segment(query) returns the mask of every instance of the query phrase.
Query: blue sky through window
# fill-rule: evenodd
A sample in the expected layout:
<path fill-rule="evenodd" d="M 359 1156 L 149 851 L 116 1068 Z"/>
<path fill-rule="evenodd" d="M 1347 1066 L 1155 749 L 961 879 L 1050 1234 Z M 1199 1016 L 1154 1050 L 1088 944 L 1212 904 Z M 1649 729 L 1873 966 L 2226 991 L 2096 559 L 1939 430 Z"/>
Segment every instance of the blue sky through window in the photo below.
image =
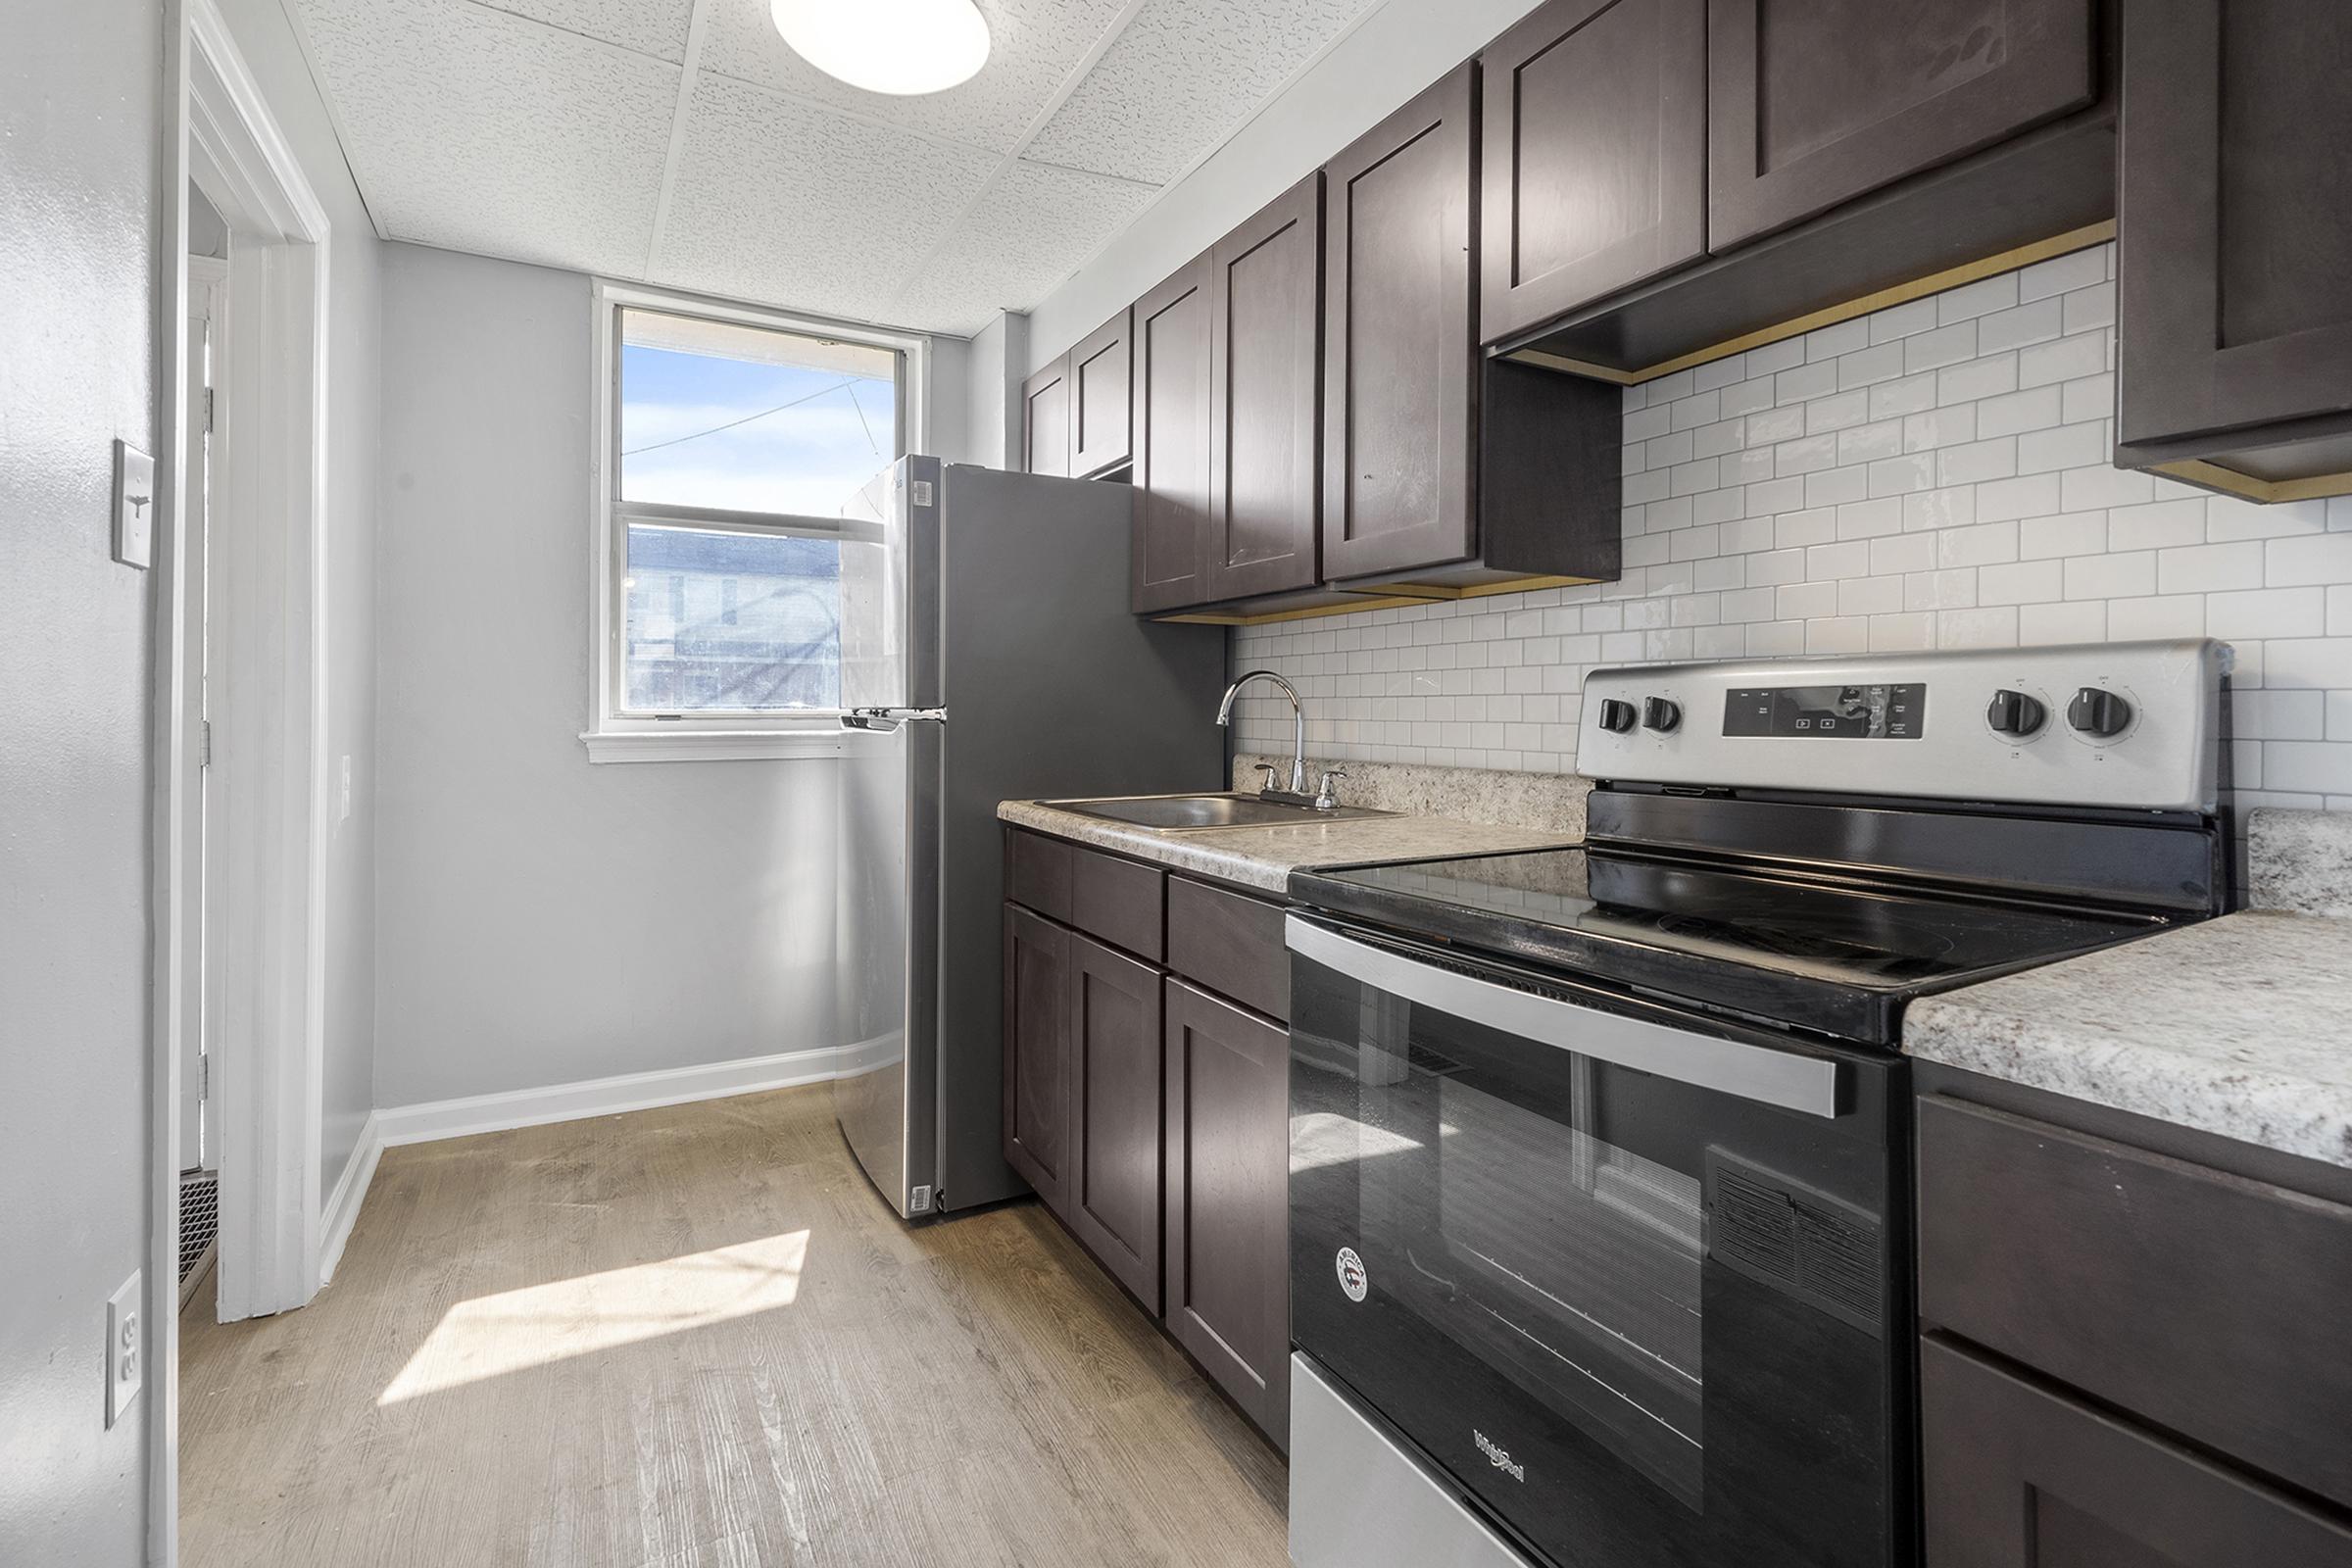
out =
<path fill-rule="evenodd" d="M 889 375 L 752 362 L 625 342 L 622 349 L 622 498 L 634 502 L 829 516 L 896 456 L 895 390 Z"/>

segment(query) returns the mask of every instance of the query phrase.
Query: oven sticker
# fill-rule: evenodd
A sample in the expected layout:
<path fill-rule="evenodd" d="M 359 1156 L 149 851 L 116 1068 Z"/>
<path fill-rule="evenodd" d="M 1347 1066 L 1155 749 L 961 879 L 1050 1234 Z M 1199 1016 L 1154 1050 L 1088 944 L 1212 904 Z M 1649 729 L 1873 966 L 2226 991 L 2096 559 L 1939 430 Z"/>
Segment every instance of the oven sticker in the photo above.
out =
<path fill-rule="evenodd" d="M 1508 1452 L 1496 1445 L 1482 1432 L 1474 1428 L 1473 1437 L 1477 1448 L 1486 1456 L 1493 1467 L 1508 1475 L 1515 1481 L 1525 1483 L 1525 1464 L 1513 1460 Z"/>
<path fill-rule="evenodd" d="M 1352 1248 L 1343 1247 L 1337 1254 L 1336 1269 L 1341 1288 L 1350 1301 L 1361 1303 L 1368 1294 L 1368 1278 L 1361 1258 Z"/>

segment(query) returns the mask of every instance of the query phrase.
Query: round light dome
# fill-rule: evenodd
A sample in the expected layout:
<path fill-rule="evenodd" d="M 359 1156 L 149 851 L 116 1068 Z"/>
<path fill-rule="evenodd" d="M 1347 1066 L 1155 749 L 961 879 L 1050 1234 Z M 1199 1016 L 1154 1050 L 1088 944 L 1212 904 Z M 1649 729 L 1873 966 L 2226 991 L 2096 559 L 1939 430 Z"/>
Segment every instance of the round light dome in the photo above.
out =
<path fill-rule="evenodd" d="M 972 0 L 770 0 L 771 20 L 786 43 L 813 67 L 855 87 L 890 95 L 917 95 L 941 91 L 971 78 L 987 60 L 991 42 L 987 23 Z"/>

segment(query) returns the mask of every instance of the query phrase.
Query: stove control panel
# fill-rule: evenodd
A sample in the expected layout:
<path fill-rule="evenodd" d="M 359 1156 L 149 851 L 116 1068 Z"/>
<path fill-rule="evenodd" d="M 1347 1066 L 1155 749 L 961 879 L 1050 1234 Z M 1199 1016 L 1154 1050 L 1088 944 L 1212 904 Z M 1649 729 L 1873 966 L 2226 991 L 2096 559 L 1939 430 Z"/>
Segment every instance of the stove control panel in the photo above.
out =
<path fill-rule="evenodd" d="M 1578 767 L 1590 777 L 1630 782 L 1871 794 L 1993 802 L 2212 811 L 2218 798 L 2221 684 L 2232 657 L 2224 643 L 2181 641 L 1596 669 L 1587 677 Z"/>

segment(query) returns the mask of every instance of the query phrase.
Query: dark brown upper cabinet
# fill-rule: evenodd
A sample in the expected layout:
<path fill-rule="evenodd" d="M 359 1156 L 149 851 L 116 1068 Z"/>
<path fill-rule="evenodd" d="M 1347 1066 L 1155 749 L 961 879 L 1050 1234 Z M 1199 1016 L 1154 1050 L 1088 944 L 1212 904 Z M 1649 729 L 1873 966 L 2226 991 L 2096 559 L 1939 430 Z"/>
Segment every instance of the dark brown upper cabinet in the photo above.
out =
<path fill-rule="evenodd" d="M 1146 294 L 1133 308 L 1131 348 L 1134 511 L 1131 550 L 1131 607 L 1139 612 L 1175 609 L 1202 603 L 1202 545 L 1208 521 L 1210 487 L 1210 257 L 1203 254 Z"/>
<path fill-rule="evenodd" d="M 1484 211 L 1480 223 L 1485 339 L 1494 342 L 1703 256 L 1706 245 L 1706 0 L 1550 0 L 1505 32 L 1481 56 L 1485 74 Z"/>
<path fill-rule="evenodd" d="M 1066 354 L 1028 378 L 1023 384 L 1024 433 L 1023 466 L 1026 472 L 1066 477 L 1071 471 L 1072 438 L 1069 359 Z"/>
<path fill-rule="evenodd" d="M 2093 101 L 2098 91 L 2093 0 L 1910 0 L 1895 8 L 1882 0 L 1708 0 L 1708 244 L 1717 253 L 2004 139 Z"/>
<path fill-rule="evenodd" d="M 1132 458 L 1131 418 L 1132 397 L 1131 311 L 1123 310 L 1070 350 L 1067 357 L 1072 439 L 1071 474 L 1090 479 L 1127 466 Z"/>
<path fill-rule="evenodd" d="M 2135 0 L 2124 32 L 2118 347 L 2119 461 L 2138 466 L 2196 461 L 2180 476 L 2268 500 L 2352 491 L 2352 165 L 2343 148 L 2352 131 L 2352 7 L 2210 0 Z"/>
<path fill-rule="evenodd" d="M 1477 295 L 1472 264 L 1475 153 L 1475 66 L 1465 65 L 1373 129 L 1326 166 L 1323 567 L 1330 578 L 1355 577 L 1463 559 L 1475 551 Z"/>
<path fill-rule="evenodd" d="M 1209 343 L 1208 515 L 1202 539 L 1201 599 L 1211 603 L 1308 587 L 1318 580 L 1320 308 L 1322 176 L 1317 171 L 1212 246 L 1208 265 Z"/>
<path fill-rule="evenodd" d="M 1323 429 L 1322 567 L 1325 580 L 1357 589 L 1443 598 L 1519 577 L 1609 579 L 1620 572 L 1620 396 L 1612 386 L 1525 366 L 1487 361 L 1479 349 L 1478 66 L 1465 63 L 1326 165 Z"/>

